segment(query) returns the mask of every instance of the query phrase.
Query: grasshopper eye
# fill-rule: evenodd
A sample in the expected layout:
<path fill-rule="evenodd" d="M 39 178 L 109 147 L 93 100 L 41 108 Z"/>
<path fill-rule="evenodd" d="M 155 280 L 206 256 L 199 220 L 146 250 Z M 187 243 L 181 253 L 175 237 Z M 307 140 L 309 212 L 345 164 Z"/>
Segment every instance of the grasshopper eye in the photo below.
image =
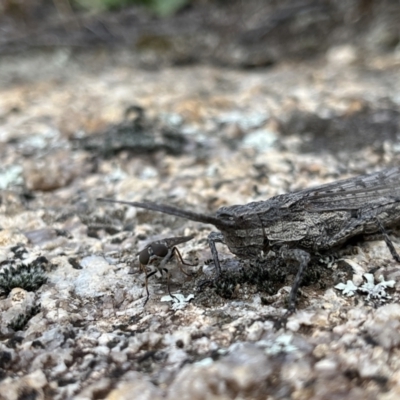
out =
<path fill-rule="evenodd" d="M 233 221 L 234 219 L 234 218 L 231 214 L 223 212 L 219 214 L 219 218 L 226 221 Z"/>
<path fill-rule="evenodd" d="M 146 248 L 142 250 L 139 254 L 139 260 L 140 264 L 145 265 L 147 265 L 149 262 L 150 256 L 148 250 L 149 246 L 146 247 Z"/>
<path fill-rule="evenodd" d="M 168 247 L 162 244 L 154 243 L 150 245 L 150 246 L 153 251 L 154 255 L 158 256 L 159 257 L 163 257 L 167 255 L 168 253 Z"/>
<path fill-rule="evenodd" d="M 221 207 L 217 212 L 216 214 L 217 218 L 223 221 L 227 222 L 231 222 L 235 220 L 235 213 L 232 207 Z"/>

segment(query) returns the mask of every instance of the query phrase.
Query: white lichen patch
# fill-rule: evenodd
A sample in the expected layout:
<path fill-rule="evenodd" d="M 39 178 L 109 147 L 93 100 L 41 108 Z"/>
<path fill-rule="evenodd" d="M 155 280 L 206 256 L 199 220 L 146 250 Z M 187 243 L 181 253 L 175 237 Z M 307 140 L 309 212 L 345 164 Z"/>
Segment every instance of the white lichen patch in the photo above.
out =
<path fill-rule="evenodd" d="M 288 353 L 296 351 L 297 347 L 292 343 L 293 339 L 293 334 L 283 334 L 278 336 L 273 340 L 266 340 L 257 342 L 257 346 L 263 347 L 266 354 L 275 355 L 281 353 Z"/>
<path fill-rule="evenodd" d="M 375 283 L 374 275 L 367 273 L 363 275 L 366 281 L 365 283 L 360 286 L 356 286 L 351 280 L 348 280 L 346 284 L 340 283 L 335 286 L 336 289 L 341 290 L 343 294 L 349 297 L 354 296 L 357 291 L 359 291 L 367 294 L 367 301 L 372 299 L 387 300 L 392 298 L 386 291 L 387 288 L 393 288 L 396 282 L 393 280 L 385 281 L 382 275 L 379 278 L 379 282 Z"/>
<path fill-rule="evenodd" d="M 341 291 L 342 291 L 343 294 L 349 297 L 354 296 L 354 295 L 358 289 L 359 288 L 355 285 L 354 285 L 353 281 L 349 280 L 345 283 L 347 284 L 341 283 L 338 284 L 334 287 L 337 289 Z"/>
<path fill-rule="evenodd" d="M 172 302 L 171 308 L 174 310 L 179 310 L 185 308 L 194 297 L 193 293 L 185 297 L 183 294 L 179 293 L 175 293 L 174 295 L 173 293 L 173 297 L 169 295 L 163 296 L 160 301 L 163 302 Z"/>
<path fill-rule="evenodd" d="M 382 275 L 379 278 L 379 282 L 375 285 L 373 274 L 363 274 L 367 282 L 362 285 L 359 290 L 367 294 L 367 300 L 374 299 L 389 299 L 392 297 L 387 294 L 386 289 L 389 288 L 393 288 L 395 284 L 394 280 L 385 281 Z"/>

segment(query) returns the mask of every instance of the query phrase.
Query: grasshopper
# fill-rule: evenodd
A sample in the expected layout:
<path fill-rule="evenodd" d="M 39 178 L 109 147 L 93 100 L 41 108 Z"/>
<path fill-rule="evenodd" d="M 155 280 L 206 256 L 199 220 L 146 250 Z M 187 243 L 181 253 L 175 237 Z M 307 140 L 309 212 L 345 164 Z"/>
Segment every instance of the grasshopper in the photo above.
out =
<path fill-rule="evenodd" d="M 194 234 L 190 236 L 176 237 L 166 238 L 149 244 L 137 254 L 139 257 L 139 261 L 140 267 L 145 274 L 145 284 L 147 296 L 144 305 L 146 304 L 149 298 L 148 282 L 148 278 L 158 272 L 166 272 L 167 276 L 167 284 L 168 292 L 171 297 L 175 297 L 170 293 L 169 279 L 170 275 L 168 269 L 164 267 L 171 259 L 174 255 L 178 258 L 180 262 L 179 266 L 181 270 L 185 275 L 189 276 L 191 275 L 183 270 L 182 265 L 192 266 L 191 264 L 185 263 L 176 245 L 189 241 L 194 238 Z M 150 264 L 157 268 L 153 271 L 147 274 L 146 268 Z"/>
<path fill-rule="evenodd" d="M 101 198 L 97 200 L 128 205 L 173 215 L 191 220 L 214 225 L 220 232 L 211 232 L 208 237 L 208 241 L 217 273 L 217 277 L 222 273 L 215 243 L 220 242 L 226 244 L 231 252 L 242 259 L 255 259 L 270 251 L 274 251 L 287 262 L 297 262 L 298 270 L 289 297 L 288 314 L 295 310 L 296 297 L 304 272 L 313 254 L 330 250 L 341 246 L 355 236 L 381 233 L 394 259 L 400 263 L 400 258 L 385 230 L 400 223 L 400 167 L 394 167 L 382 171 L 337 181 L 311 188 L 275 196 L 265 201 L 252 202 L 247 204 L 221 207 L 214 216 L 186 210 L 168 205 L 151 202 L 132 202 Z"/>

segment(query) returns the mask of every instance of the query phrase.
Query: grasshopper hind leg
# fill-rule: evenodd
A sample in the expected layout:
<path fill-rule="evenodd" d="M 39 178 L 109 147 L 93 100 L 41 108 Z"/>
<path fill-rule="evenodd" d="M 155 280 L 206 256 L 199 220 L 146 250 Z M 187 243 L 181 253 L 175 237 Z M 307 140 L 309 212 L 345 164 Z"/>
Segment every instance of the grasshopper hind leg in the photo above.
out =
<path fill-rule="evenodd" d="M 396 250 L 387 232 L 383 226 L 381 222 L 377 217 L 376 220 L 378 224 L 379 229 L 388 248 L 394 260 L 400 263 L 400 256 Z"/>
<path fill-rule="evenodd" d="M 280 253 L 281 257 L 287 262 L 294 261 L 298 263 L 298 270 L 296 275 L 289 295 L 288 303 L 288 310 L 280 320 L 279 325 L 285 324 L 288 317 L 295 312 L 296 306 L 296 302 L 297 294 L 303 278 L 305 270 L 309 263 L 311 258 L 309 253 L 303 250 L 299 249 L 290 249 L 286 246 L 282 246 Z"/>
<path fill-rule="evenodd" d="M 294 281 L 291 290 L 289 297 L 289 302 L 288 311 L 294 312 L 297 294 L 299 288 L 304 274 L 304 272 L 309 263 L 311 258 L 309 253 L 303 250 L 299 249 L 290 249 L 286 246 L 282 246 L 280 253 L 281 257 L 287 262 L 294 261 L 298 263 L 298 270 Z"/>

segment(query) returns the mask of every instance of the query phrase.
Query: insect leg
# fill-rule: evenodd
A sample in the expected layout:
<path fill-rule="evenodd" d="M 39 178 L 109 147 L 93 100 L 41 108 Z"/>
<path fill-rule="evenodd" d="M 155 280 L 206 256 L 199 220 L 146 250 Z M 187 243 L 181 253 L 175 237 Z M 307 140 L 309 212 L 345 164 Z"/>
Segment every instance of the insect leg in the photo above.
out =
<path fill-rule="evenodd" d="M 173 295 L 170 290 L 170 273 L 169 271 L 165 266 L 172 257 L 174 253 L 174 249 L 177 249 L 175 248 L 168 248 L 168 252 L 167 253 L 163 258 L 160 263 L 158 267 L 158 270 L 162 272 L 166 272 L 167 276 L 167 287 L 168 293 L 172 298 L 177 299 L 176 296 Z"/>
<path fill-rule="evenodd" d="M 299 265 L 298 270 L 289 295 L 289 301 L 288 310 L 287 314 L 292 314 L 295 310 L 297 293 L 301 283 L 304 272 L 310 260 L 310 254 L 304 250 L 298 249 L 289 249 L 285 246 L 282 246 L 280 252 L 281 257 L 285 260 L 290 261 L 295 260 Z"/>
<path fill-rule="evenodd" d="M 400 262 L 400 257 L 395 248 L 385 229 L 382 224 L 380 220 L 376 217 L 376 220 L 378 224 L 378 226 L 380 230 L 384 240 L 389 249 L 390 252 L 395 261 Z"/>
<path fill-rule="evenodd" d="M 211 232 L 208 237 L 208 242 L 212 255 L 215 267 L 217 271 L 217 278 L 221 273 L 221 269 L 219 261 L 218 254 L 215 244 L 216 243 L 225 243 L 222 233 L 218 232 Z"/>
<path fill-rule="evenodd" d="M 167 287 L 168 293 L 170 296 L 170 297 L 175 299 L 178 300 L 176 297 L 176 296 L 173 295 L 170 290 L 170 273 L 168 269 L 164 268 L 162 268 L 162 272 L 163 271 L 167 273 Z"/>
<path fill-rule="evenodd" d="M 145 285 L 147 296 L 145 302 L 144 301 L 143 307 L 144 307 L 149 299 L 150 295 L 149 296 L 148 283 L 148 278 L 155 274 L 158 271 L 156 270 L 149 273 L 146 273 L 145 266 L 141 264 L 140 263 L 141 268 L 145 274 Z"/>
<path fill-rule="evenodd" d="M 185 263 L 177 247 L 174 247 L 172 250 L 173 253 L 179 258 L 180 262 L 179 267 L 182 272 L 183 273 L 188 276 L 193 276 L 192 274 L 188 273 L 183 270 L 182 265 L 191 266 L 193 266 L 193 264 Z"/>
<path fill-rule="evenodd" d="M 206 279 L 201 282 L 199 282 L 198 286 L 198 290 L 200 290 L 205 286 L 210 284 L 216 281 L 222 274 L 222 273 L 218 256 L 218 253 L 216 248 L 215 243 L 219 242 L 220 243 L 225 243 L 224 238 L 221 232 L 211 232 L 207 238 L 208 242 L 212 255 L 216 271 L 217 271 L 216 276 L 212 279 Z"/>

